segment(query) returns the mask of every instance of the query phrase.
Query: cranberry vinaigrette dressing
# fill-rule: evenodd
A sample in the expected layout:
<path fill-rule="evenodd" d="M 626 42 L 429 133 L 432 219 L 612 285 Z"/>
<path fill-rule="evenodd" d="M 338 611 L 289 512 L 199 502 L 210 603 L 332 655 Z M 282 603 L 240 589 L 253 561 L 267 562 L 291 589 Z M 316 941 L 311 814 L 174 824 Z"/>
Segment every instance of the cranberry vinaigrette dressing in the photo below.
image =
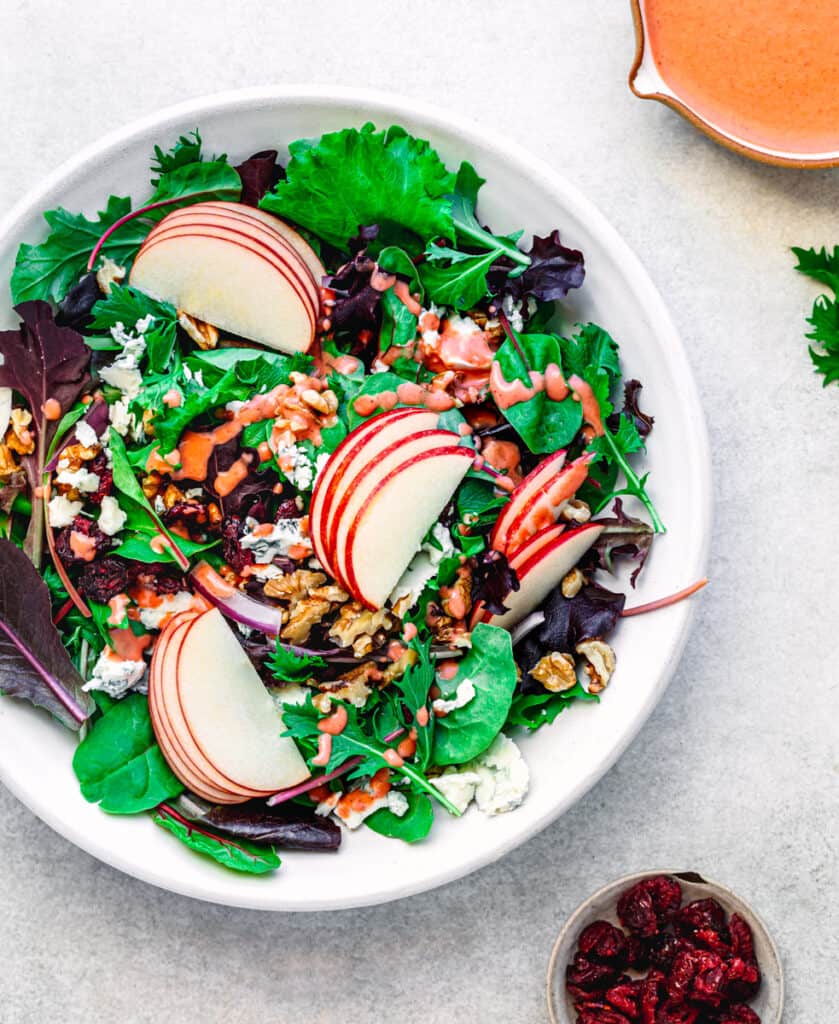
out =
<path fill-rule="evenodd" d="M 839 2 L 833 0 L 693 0 L 635 0 L 641 11 L 636 23 L 643 36 L 643 59 L 629 77 L 638 95 L 662 99 L 669 95 L 713 130 L 737 143 L 790 158 L 833 154 L 839 160 L 839 62 L 836 58 L 839 33 Z M 648 63 L 651 59 L 667 91 L 649 87 Z"/>

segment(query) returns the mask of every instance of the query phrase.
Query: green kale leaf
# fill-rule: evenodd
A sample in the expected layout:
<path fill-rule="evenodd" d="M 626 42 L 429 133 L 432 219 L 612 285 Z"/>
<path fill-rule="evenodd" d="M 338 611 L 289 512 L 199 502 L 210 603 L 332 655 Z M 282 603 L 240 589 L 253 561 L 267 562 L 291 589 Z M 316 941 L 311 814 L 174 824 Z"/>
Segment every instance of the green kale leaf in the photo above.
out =
<path fill-rule="evenodd" d="M 113 705 L 93 726 L 77 748 L 73 760 L 73 768 L 80 783 L 82 794 L 88 802 L 97 802 L 104 811 L 114 814 L 131 814 L 150 809 L 183 791 L 183 786 L 169 768 L 155 740 L 145 695 L 131 694 Z"/>
<path fill-rule="evenodd" d="M 177 336 L 178 315 L 175 307 L 168 303 L 155 300 L 133 287 L 113 284 L 109 295 L 95 303 L 91 312 L 94 319 L 90 330 L 108 332 L 120 322 L 128 331 L 132 330 L 137 322 L 149 316 L 153 317 L 153 322 L 144 334 L 149 369 L 154 373 L 164 373 L 171 360 Z"/>

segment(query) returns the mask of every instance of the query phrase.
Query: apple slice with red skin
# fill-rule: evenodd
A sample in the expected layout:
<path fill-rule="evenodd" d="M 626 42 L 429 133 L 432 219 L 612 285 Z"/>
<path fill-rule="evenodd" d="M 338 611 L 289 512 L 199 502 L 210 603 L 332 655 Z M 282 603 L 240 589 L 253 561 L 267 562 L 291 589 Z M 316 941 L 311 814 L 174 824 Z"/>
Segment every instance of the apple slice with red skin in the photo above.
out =
<path fill-rule="evenodd" d="M 199 613 L 186 612 L 181 614 L 161 635 L 155 648 L 149 678 L 149 701 L 152 712 L 152 723 L 163 751 L 177 775 L 192 788 L 196 780 L 207 795 L 220 802 L 239 802 L 262 794 L 236 785 L 204 760 L 194 743 L 183 718 L 178 695 L 176 671 L 180 649 L 186 629 Z M 187 773 L 192 781 L 186 780 Z"/>
<path fill-rule="evenodd" d="M 562 511 L 588 476 L 588 467 L 594 455 L 588 454 L 580 457 L 564 467 L 551 481 L 534 494 L 520 510 L 509 526 L 506 539 L 506 552 L 509 557 L 517 551 L 528 539 L 551 523 L 556 521 Z"/>
<path fill-rule="evenodd" d="M 436 430 L 427 430 L 395 441 L 378 454 L 374 463 L 358 456 L 353 461 L 358 467 L 358 471 L 349 475 L 335 495 L 327 534 L 324 540 L 324 547 L 336 572 L 336 576 L 346 587 L 350 584 L 347 569 L 348 532 L 357 514 L 363 507 L 381 480 L 400 467 L 411 462 L 420 454 L 456 444 L 461 439 L 450 431 Z M 396 519 L 390 526 L 390 532 L 398 532 L 402 527 L 402 523 Z M 474 452 L 470 449 L 464 449 L 473 460 Z"/>
<path fill-rule="evenodd" d="M 347 531 L 343 548 L 346 552 L 346 575 L 349 591 L 370 609 L 382 608 L 419 547 L 423 539 L 473 463 L 474 453 L 471 449 L 453 445 L 414 454 L 379 477 L 357 511 Z"/>
<path fill-rule="evenodd" d="M 507 540 L 511 526 L 522 510 L 539 491 L 556 476 L 563 467 L 566 459 L 566 450 L 559 450 L 546 458 L 535 467 L 512 491 L 508 502 L 502 508 L 490 535 L 490 546 L 504 554 L 507 550 Z"/>
<path fill-rule="evenodd" d="M 188 759 L 179 743 L 169 722 L 162 696 L 161 672 L 166 659 L 166 650 L 177 637 L 179 627 L 191 619 L 197 613 L 185 612 L 175 616 L 158 638 L 149 672 L 149 708 L 152 727 L 164 757 L 174 773 L 187 787 L 198 795 L 217 803 L 238 802 L 243 798 L 217 786 Z"/>
<path fill-rule="evenodd" d="M 247 655 L 220 611 L 215 608 L 201 614 L 186 625 L 177 660 L 177 683 L 181 709 L 193 740 L 205 760 L 238 786 L 267 794 L 292 786 L 309 777 L 310 772 L 294 741 L 282 735 L 282 717 Z"/>
<path fill-rule="evenodd" d="M 213 789 L 222 793 L 229 803 L 233 797 L 237 802 L 265 795 L 262 791 L 240 785 L 222 773 L 203 756 L 183 715 L 178 687 L 178 669 L 181 649 L 188 628 L 198 615 L 187 613 L 183 619 L 179 620 L 171 633 L 166 632 L 165 641 L 156 664 L 154 656 L 150 679 L 150 697 L 154 688 L 159 723 L 168 746 L 192 774 L 200 778 L 205 789 Z"/>
<path fill-rule="evenodd" d="M 305 309 L 310 322 L 314 328 L 317 322 L 320 302 L 309 273 L 289 245 L 281 250 L 279 239 L 271 236 L 267 229 L 263 238 L 254 237 L 251 233 L 231 228 L 219 217 L 216 224 L 208 220 L 180 225 L 174 224 L 149 235 L 138 253 L 138 257 L 145 256 L 159 246 L 187 238 L 209 238 L 228 243 L 248 254 L 259 258 L 273 268 L 290 287 Z"/>
<path fill-rule="evenodd" d="M 154 239 L 148 239 L 136 256 L 128 282 L 156 299 L 169 302 L 193 316 L 228 331 L 283 352 L 307 351 L 314 341 L 319 311 L 301 281 L 301 274 L 305 272 L 311 285 L 311 277 L 298 256 L 273 254 L 259 248 L 252 242 L 221 229 L 176 227 Z"/>
<path fill-rule="evenodd" d="M 578 563 L 603 531 L 603 526 L 596 523 L 589 523 L 573 529 L 566 530 L 551 543 L 544 546 L 522 565 L 519 574 L 520 589 L 509 594 L 503 601 L 509 612 L 499 616 L 485 612 L 481 620 L 492 625 L 510 629 L 531 612 L 540 606 L 548 595 Z"/>
<path fill-rule="evenodd" d="M 308 269 L 319 290 L 322 286 L 326 271 L 320 259 L 312 247 L 297 231 L 284 221 L 260 209 L 239 203 L 219 201 L 210 201 L 179 209 L 168 216 L 174 221 L 177 215 L 180 220 L 182 215 L 191 213 L 197 209 L 211 211 L 234 218 L 246 223 L 257 221 L 273 231 L 292 246 Z"/>
<path fill-rule="evenodd" d="M 334 577 L 334 560 L 329 553 L 329 539 L 337 502 L 342 492 L 342 485 L 360 474 L 366 466 L 371 465 L 392 445 L 428 430 L 436 429 L 440 415 L 419 408 L 394 410 L 360 424 L 339 446 L 330 458 L 315 486 L 310 507 L 310 530 L 316 556 Z"/>
<path fill-rule="evenodd" d="M 181 217 L 171 214 L 152 231 L 143 243 L 143 247 L 153 244 L 176 233 L 202 233 L 208 230 L 238 242 L 254 246 L 261 254 L 277 259 L 293 273 L 296 282 L 309 299 L 316 313 L 320 306 L 320 291 L 307 267 L 293 246 L 280 235 L 257 221 L 249 222 L 210 210 L 197 215 L 191 211 L 195 208 L 187 208 L 191 215 L 187 217 Z"/>
<path fill-rule="evenodd" d="M 554 523 L 541 530 L 527 541 L 509 560 L 510 568 L 515 570 L 517 579 L 522 568 L 530 558 L 543 548 L 552 543 L 566 530 L 565 524 Z M 472 626 L 484 619 L 485 607 L 483 601 L 477 601 L 472 609 L 471 622 Z"/>

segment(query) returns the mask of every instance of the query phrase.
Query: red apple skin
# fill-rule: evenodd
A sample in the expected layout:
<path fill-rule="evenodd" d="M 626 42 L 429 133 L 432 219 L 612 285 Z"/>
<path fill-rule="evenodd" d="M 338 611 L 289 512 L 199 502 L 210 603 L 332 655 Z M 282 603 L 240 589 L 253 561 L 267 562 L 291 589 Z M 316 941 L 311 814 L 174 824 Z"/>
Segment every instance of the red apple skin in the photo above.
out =
<path fill-rule="evenodd" d="M 564 465 L 567 452 L 563 449 L 548 456 L 523 479 L 511 493 L 509 501 L 502 509 L 490 535 L 490 546 L 496 550 L 506 554 L 507 540 L 510 525 L 530 499 L 535 494 L 559 472 Z"/>
<path fill-rule="evenodd" d="M 194 770 L 207 778 L 212 786 L 226 792 L 238 802 L 271 794 L 265 791 L 252 789 L 244 786 L 220 772 L 206 755 L 191 731 L 181 705 L 178 680 L 180 669 L 180 655 L 188 631 L 201 615 L 197 615 L 179 625 L 178 630 L 166 652 L 161 671 L 161 687 L 164 716 L 168 721 L 183 758 L 193 765 Z M 227 802 L 235 802 L 229 798 Z"/>
<path fill-rule="evenodd" d="M 588 468 L 593 456 L 583 455 L 564 467 L 550 482 L 530 496 L 510 525 L 506 537 L 506 552 L 508 557 L 513 554 L 531 537 L 542 529 L 557 517 L 567 501 L 571 499 L 588 476 Z"/>
<path fill-rule="evenodd" d="M 310 348 L 315 335 L 319 310 L 313 303 L 311 297 L 295 272 L 295 268 L 287 263 L 284 258 L 272 252 L 261 243 L 254 243 L 248 236 L 242 235 L 238 238 L 226 228 L 218 228 L 206 226 L 174 228 L 153 237 L 148 237 L 136 256 L 137 261 L 155 247 L 177 238 L 209 238 L 235 245 L 260 258 L 278 272 L 291 286 L 309 320 L 312 337 L 309 343 Z"/>
<path fill-rule="evenodd" d="M 388 423 L 414 417 L 423 411 L 415 408 L 402 408 L 385 412 L 361 423 L 343 439 L 331 455 L 315 484 L 310 505 L 310 532 L 316 558 L 333 577 L 335 574 L 324 544 L 324 529 L 329 519 L 334 488 L 343 477 L 349 460 L 354 458 L 363 442 L 372 434 L 376 433 Z"/>
<path fill-rule="evenodd" d="M 244 204 L 221 201 L 210 201 L 205 203 L 197 204 L 174 211 L 168 215 L 169 221 L 173 223 L 182 219 L 181 215 L 198 210 L 211 212 L 247 224 L 258 224 L 270 231 L 293 249 L 305 265 L 319 293 L 326 271 L 317 254 L 301 234 L 280 218 Z"/>
<path fill-rule="evenodd" d="M 565 525 L 560 523 L 553 523 L 532 536 L 509 560 L 510 567 L 515 571 L 518 577 L 522 566 L 535 554 L 558 538 L 565 530 Z M 475 605 L 472 611 L 471 622 L 472 627 L 483 619 L 484 611 L 484 603 L 479 601 Z"/>
<path fill-rule="evenodd" d="M 176 776 L 191 790 L 198 795 L 217 803 L 226 802 L 232 798 L 236 800 L 240 798 L 223 789 L 217 787 L 186 758 L 173 734 L 162 704 L 162 690 L 161 673 L 166 657 L 166 649 L 176 636 L 178 627 L 191 618 L 195 613 L 186 612 L 175 615 L 156 642 L 149 673 L 149 709 L 153 730 L 164 757 Z"/>
<path fill-rule="evenodd" d="M 522 588 L 529 573 L 536 569 L 544 560 L 551 557 L 568 543 L 576 539 L 583 534 L 595 531 L 592 544 L 603 528 L 598 522 L 591 522 L 572 529 L 565 530 L 562 534 L 550 543 L 543 546 L 520 566 L 517 572 Z M 500 617 L 484 611 L 481 621 L 491 624 Z M 564 570 L 556 580 L 556 585 L 560 585 L 562 577 L 574 567 L 573 565 Z M 584 550 L 579 557 L 583 557 Z"/>
<path fill-rule="evenodd" d="M 147 236 L 144 246 L 177 233 L 205 229 L 217 230 L 238 240 L 245 240 L 257 246 L 260 251 L 275 256 L 291 270 L 300 286 L 304 290 L 317 313 L 320 305 L 320 289 L 315 283 L 310 272 L 295 249 L 283 238 L 258 221 L 247 222 L 242 219 L 210 211 L 195 214 L 195 206 L 180 211 L 187 215 L 177 219 L 173 213 L 166 218 Z"/>
<path fill-rule="evenodd" d="M 373 501 L 379 491 L 407 468 L 432 458 L 455 455 L 474 461 L 474 452 L 470 449 L 455 444 L 420 453 L 389 472 L 376 486 L 368 497 L 367 505 Z M 367 608 L 374 611 L 378 608 L 364 596 L 359 587 L 354 562 L 354 547 L 356 534 L 363 519 L 364 508 L 357 513 L 349 528 L 346 542 L 347 558 L 347 589 Z"/>
<path fill-rule="evenodd" d="M 432 445 L 435 441 L 442 447 L 459 440 L 458 436 L 449 431 L 435 430 L 423 430 L 405 439 L 397 440 L 379 453 L 375 462 L 364 465 L 341 492 L 335 496 L 334 514 L 330 517 L 325 547 L 337 572 L 336 578 L 345 585 L 345 590 L 349 584 L 346 562 L 349 550 L 349 537 L 345 538 L 338 551 L 337 547 L 342 523 L 345 519 L 348 506 L 360 486 L 364 483 L 370 483 L 375 479 L 373 474 L 388 473 L 392 470 L 413 461 L 412 453 L 406 447 L 417 443 Z M 382 467 L 390 457 L 399 455 L 404 452 L 404 460 L 383 471 Z M 429 448 L 424 450 L 437 450 L 437 448 Z"/>

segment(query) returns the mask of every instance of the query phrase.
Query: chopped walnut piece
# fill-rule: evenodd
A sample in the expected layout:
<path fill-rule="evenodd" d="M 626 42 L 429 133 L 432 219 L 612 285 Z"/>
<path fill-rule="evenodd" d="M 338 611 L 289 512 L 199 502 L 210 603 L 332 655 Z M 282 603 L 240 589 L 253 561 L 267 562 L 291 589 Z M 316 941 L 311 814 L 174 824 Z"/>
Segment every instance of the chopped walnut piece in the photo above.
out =
<path fill-rule="evenodd" d="M 464 566 L 458 569 L 456 578 L 450 587 L 441 587 L 442 606 L 443 612 L 452 619 L 462 619 L 469 615 L 472 607 L 471 593 L 472 589 L 472 579 L 470 570 Z"/>
<path fill-rule="evenodd" d="M 161 485 L 162 479 L 161 475 L 157 471 L 153 471 L 143 477 L 141 483 L 141 487 L 145 497 L 151 501 L 158 493 Z"/>
<path fill-rule="evenodd" d="M 96 273 L 96 281 L 101 291 L 106 295 L 110 295 L 113 284 L 121 284 L 125 279 L 127 273 L 126 268 L 107 256 L 103 256 L 102 263 L 99 269 Z"/>
<path fill-rule="evenodd" d="M 543 685 L 545 689 L 551 692 L 562 692 L 573 688 L 577 681 L 574 657 L 569 654 L 558 652 L 552 652 L 541 659 L 529 674 Z"/>
<path fill-rule="evenodd" d="M 308 638 L 312 628 L 320 623 L 330 610 L 330 602 L 311 598 L 303 598 L 296 601 L 291 610 L 288 622 L 281 631 L 281 637 L 293 643 L 304 643 Z"/>
<path fill-rule="evenodd" d="M 203 350 L 215 349 L 219 340 L 219 333 L 216 327 L 188 314 L 184 310 L 178 309 L 177 312 L 179 325 L 192 340 Z"/>
<path fill-rule="evenodd" d="M 378 671 L 372 662 L 365 662 L 355 667 L 337 679 L 332 681 L 321 682 L 318 687 L 322 694 L 326 694 L 331 698 L 347 701 L 357 707 L 363 707 L 371 692 L 370 681 L 378 675 Z"/>
<path fill-rule="evenodd" d="M 166 510 L 171 509 L 177 503 L 184 501 L 184 495 L 182 491 L 173 484 L 169 484 L 165 489 L 162 496 L 163 503 Z"/>
<path fill-rule="evenodd" d="M 573 568 L 563 579 L 561 583 L 561 591 L 563 596 L 569 599 L 574 597 L 578 594 L 585 582 L 585 575 L 577 568 Z"/>
<path fill-rule="evenodd" d="M 559 518 L 567 522 L 584 523 L 591 519 L 591 510 L 587 503 L 578 499 L 571 499 L 566 504 L 562 510 Z"/>
<path fill-rule="evenodd" d="M 387 665 L 383 672 L 383 685 L 387 685 L 395 679 L 401 678 L 407 670 L 418 662 L 419 658 L 417 652 L 412 648 L 406 648 L 397 660 Z"/>
<path fill-rule="evenodd" d="M 0 478 L 5 480 L 13 475 L 21 469 L 15 460 L 14 454 L 7 444 L 0 444 Z"/>
<path fill-rule="evenodd" d="M 576 652 L 586 659 L 585 669 L 590 681 L 588 689 L 591 694 L 598 694 L 606 687 L 614 671 L 616 663 L 616 657 L 614 651 L 603 639 L 596 637 L 584 639 L 576 647 Z"/>
<path fill-rule="evenodd" d="M 393 620 L 390 614 L 384 609 L 373 611 L 366 609 L 356 600 L 342 606 L 337 618 L 330 628 L 328 635 L 342 647 L 352 646 L 354 654 L 359 658 L 373 649 L 373 640 L 378 631 L 392 629 Z"/>
<path fill-rule="evenodd" d="M 266 596 L 289 602 L 292 609 L 300 601 L 310 595 L 312 591 L 324 584 L 327 578 L 323 573 L 300 569 L 288 574 L 269 579 L 264 586 L 264 592 Z M 329 602 L 324 600 L 328 607 Z"/>
<path fill-rule="evenodd" d="M 10 426 L 4 442 L 15 452 L 22 455 L 32 454 L 35 449 L 35 440 L 33 432 L 29 428 L 32 422 L 32 415 L 28 409 L 16 408 L 11 411 Z"/>
<path fill-rule="evenodd" d="M 311 591 L 310 596 L 322 599 L 327 600 L 334 604 L 342 604 L 349 600 L 349 595 L 340 587 L 336 584 L 327 584 L 316 588 Z"/>

